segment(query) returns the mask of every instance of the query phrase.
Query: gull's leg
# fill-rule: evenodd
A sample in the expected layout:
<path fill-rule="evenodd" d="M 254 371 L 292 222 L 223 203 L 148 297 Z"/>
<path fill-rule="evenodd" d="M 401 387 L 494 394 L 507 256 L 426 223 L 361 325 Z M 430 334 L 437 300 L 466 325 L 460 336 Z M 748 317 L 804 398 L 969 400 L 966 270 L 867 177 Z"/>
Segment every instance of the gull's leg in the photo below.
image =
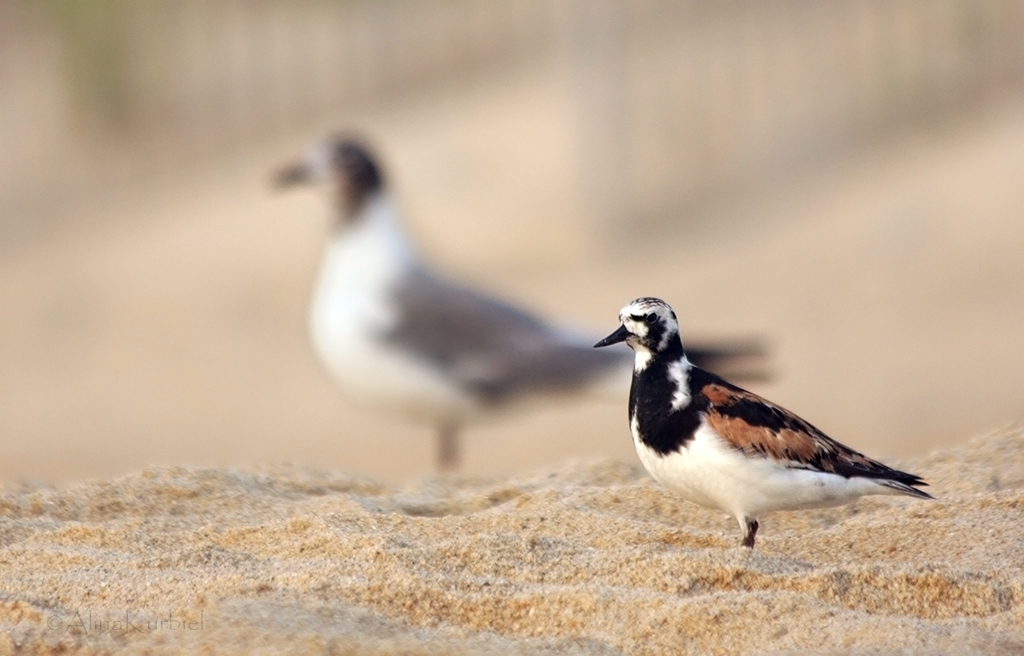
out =
<path fill-rule="evenodd" d="M 460 456 L 459 431 L 457 426 L 449 424 L 445 424 L 440 427 L 438 431 L 437 454 L 437 467 L 439 472 L 444 473 L 451 473 L 457 470 L 459 466 Z"/>

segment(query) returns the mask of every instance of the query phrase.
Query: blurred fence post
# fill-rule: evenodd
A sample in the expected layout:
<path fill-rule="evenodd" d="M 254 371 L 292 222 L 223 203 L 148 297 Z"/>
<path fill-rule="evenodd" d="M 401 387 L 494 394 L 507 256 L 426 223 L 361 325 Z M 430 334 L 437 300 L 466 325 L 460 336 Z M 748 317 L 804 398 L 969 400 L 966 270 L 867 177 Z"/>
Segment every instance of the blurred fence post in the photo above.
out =
<path fill-rule="evenodd" d="M 588 221 L 607 228 L 627 220 L 632 192 L 632 172 L 629 133 L 630 126 L 627 10 L 621 0 L 571 0 L 568 33 L 572 93 L 577 117 L 578 173 Z"/>

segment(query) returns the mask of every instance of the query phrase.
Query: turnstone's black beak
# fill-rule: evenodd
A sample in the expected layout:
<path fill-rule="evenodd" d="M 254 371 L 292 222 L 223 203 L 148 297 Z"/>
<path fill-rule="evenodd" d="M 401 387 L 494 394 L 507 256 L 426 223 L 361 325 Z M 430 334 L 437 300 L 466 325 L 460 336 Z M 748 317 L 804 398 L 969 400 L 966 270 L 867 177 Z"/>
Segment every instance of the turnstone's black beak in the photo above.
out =
<path fill-rule="evenodd" d="M 614 332 L 594 345 L 594 348 L 603 347 L 623 342 L 629 337 L 631 333 L 628 330 L 624 325 L 620 325 L 620 327 Z"/>
<path fill-rule="evenodd" d="M 285 189 L 293 186 L 311 181 L 311 170 L 305 162 L 300 162 L 280 169 L 274 176 L 272 183 L 275 189 Z"/>

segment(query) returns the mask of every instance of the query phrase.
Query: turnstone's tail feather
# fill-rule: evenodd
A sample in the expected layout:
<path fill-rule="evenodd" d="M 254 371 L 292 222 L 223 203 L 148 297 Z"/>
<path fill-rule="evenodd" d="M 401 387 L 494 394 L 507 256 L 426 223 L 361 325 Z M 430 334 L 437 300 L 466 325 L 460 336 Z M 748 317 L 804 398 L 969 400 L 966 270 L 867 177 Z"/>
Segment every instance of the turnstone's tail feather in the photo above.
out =
<path fill-rule="evenodd" d="M 920 499 L 935 500 L 933 496 L 912 486 L 928 486 L 919 476 L 896 471 L 895 473 L 910 480 L 897 480 L 890 478 L 880 479 L 879 484 L 883 486 Z"/>

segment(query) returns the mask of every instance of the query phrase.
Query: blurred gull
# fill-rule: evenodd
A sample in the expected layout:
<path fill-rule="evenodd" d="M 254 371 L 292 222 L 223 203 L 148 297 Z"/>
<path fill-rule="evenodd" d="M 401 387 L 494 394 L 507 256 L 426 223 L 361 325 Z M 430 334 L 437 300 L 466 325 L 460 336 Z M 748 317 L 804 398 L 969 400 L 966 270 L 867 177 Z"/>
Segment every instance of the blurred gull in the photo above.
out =
<path fill-rule="evenodd" d="M 312 342 L 322 362 L 349 397 L 387 413 L 432 426 L 438 431 L 437 467 L 444 472 L 459 467 L 459 432 L 465 424 L 538 399 L 561 399 L 592 391 L 625 398 L 633 370 L 630 353 L 592 349 L 593 339 L 551 326 L 534 316 L 507 303 L 442 278 L 421 261 L 402 226 L 401 216 L 385 185 L 381 170 L 367 148 L 353 138 L 333 137 L 312 148 L 303 160 L 280 171 L 275 183 L 282 188 L 304 183 L 328 183 L 333 193 L 333 225 L 322 259 L 309 317 Z M 760 353 L 755 344 L 690 349 L 690 360 L 712 369 Z"/>

